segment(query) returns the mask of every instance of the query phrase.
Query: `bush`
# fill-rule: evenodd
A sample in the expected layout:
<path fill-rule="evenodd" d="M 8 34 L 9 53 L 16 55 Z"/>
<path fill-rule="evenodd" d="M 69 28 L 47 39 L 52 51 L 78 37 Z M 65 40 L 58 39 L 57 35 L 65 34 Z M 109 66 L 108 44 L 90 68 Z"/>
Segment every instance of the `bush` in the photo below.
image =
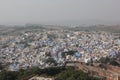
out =
<path fill-rule="evenodd" d="M 56 80 L 100 80 L 98 79 L 93 77 L 87 76 L 89 75 L 81 71 L 79 71 L 69 67 L 70 68 L 68 68 L 64 71 L 57 75 L 57 76 Z"/>
<path fill-rule="evenodd" d="M 88 76 L 88 74 L 84 73 L 85 72 L 75 70 L 73 67 L 51 67 L 43 69 L 37 68 L 39 67 L 35 67 L 30 69 L 25 70 L 15 71 L 16 72 L 12 71 L 4 71 L 0 72 L 0 80 L 21 80 L 26 79 L 30 76 L 35 75 L 43 76 L 44 74 L 44 77 L 49 77 L 47 76 L 51 77 L 55 77 L 56 79 L 57 80 L 99 80 L 93 77 Z"/>

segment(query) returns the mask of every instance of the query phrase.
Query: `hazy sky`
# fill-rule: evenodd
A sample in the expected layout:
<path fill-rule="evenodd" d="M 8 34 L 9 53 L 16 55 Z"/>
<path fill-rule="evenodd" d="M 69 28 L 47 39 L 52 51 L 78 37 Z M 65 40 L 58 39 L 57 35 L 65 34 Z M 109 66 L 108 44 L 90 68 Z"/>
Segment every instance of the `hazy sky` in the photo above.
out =
<path fill-rule="evenodd" d="M 0 24 L 20 24 L 31 23 L 48 24 L 95 24 L 93 23 L 100 24 L 119 24 L 120 22 L 120 0 L 0 0 Z"/>

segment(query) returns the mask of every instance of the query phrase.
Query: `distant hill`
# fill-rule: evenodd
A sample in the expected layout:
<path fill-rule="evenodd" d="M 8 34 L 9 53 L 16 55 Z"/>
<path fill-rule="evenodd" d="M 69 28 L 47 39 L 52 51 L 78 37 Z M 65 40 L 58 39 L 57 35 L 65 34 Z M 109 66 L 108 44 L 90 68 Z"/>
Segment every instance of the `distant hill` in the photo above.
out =
<path fill-rule="evenodd" d="M 120 25 L 112 26 L 107 26 L 101 25 L 97 25 L 95 26 L 89 26 L 85 27 L 81 26 L 78 26 L 74 28 L 70 28 L 71 30 L 75 30 L 86 31 L 102 31 L 115 32 L 120 33 Z"/>
<path fill-rule="evenodd" d="M 12 35 L 10 34 L 14 35 L 20 33 L 24 31 L 32 31 L 45 29 L 50 30 L 61 30 L 59 29 L 67 30 L 82 31 L 106 31 L 111 32 L 120 33 L 120 25 L 112 26 L 99 25 L 91 26 L 83 26 L 71 27 L 67 26 L 53 25 L 40 25 L 32 24 L 28 24 L 24 26 L 8 26 L 0 25 L 0 35 L 9 35 L 7 34 Z"/>

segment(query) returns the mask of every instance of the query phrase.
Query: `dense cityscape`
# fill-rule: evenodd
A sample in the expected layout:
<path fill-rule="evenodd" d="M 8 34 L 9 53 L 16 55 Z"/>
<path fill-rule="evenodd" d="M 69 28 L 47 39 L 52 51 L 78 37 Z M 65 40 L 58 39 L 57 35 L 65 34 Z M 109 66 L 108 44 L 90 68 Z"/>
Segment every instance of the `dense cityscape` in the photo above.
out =
<path fill-rule="evenodd" d="M 0 0 L 0 80 L 120 80 L 120 8 L 120 0 Z"/>
<path fill-rule="evenodd" d="M 94 61 L 100 61 L 98 60 L 102 57 L 112 57 L 117 54 L 120 50 L 120 41 L 119 36 L 114 36 L 113 34 L 105 32 L 88 32 L 80 31 L 82 32 L 66 31 L 62 30 L 58 31 L 59 30 L 52 31 L 44 30 L 40 32 L 26 32 L 20 35 L 12 36 L 5 36 L 4 38 L 2 35 L 0 39 L 1 47 L 0 53 L 1 51 L 0 57 L 0 61 L 4 63 L 4 64 L 8 64 L 8 69 L 13 70 L 18 70 L 22 68 L 25 69 L 28 67 L 38 66 L 41 68 L 53 66 L 54 66 L 56 62 L 58 67 L 64 65 L 65 61 L 75 61 L 86 62 L 84 63 L 90 62 L 91 58 Z M 68 54 L 66 53 L 70 51 L 75 51 L 71 54 Z M 52 61 L 50 64 L 49 61 Z"/>
<path fill-rule="evenodd" d="M 116 58 L 118 62 L 120 60 L 119 56 L 117 59 L 116 55 L 119 55 L 120 49 L 120 36 L 110 32 L 102 31 L 78 31 L 70 30 L 64 29 L 66 30 L 60 29 L 55 29 L 51 30 L 47 29 L 39 29 L 41 30 L 31 31 L 23 31 L 22 33 L 14 35 L 1 35 L 0 38 L 0 62 L 3 67 L 4 65 L 4 69 L 8 71 L 18 71 L 22 69 L 24 70 L 35 67 L 40 67 L 38 68 L 43 69 L 51 67 L 59 67 L 66 66 L 66 63 L 76 63 L 93 64 L 91 65 L 99 63 L 102 58 L 111 58 L 109 59 Z"/>

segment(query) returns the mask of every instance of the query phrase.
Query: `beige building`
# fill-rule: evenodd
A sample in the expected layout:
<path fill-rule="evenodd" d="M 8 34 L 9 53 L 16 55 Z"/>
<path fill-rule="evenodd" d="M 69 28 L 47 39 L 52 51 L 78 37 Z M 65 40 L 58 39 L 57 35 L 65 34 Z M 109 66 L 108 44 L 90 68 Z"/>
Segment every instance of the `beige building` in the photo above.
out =
<path fill-rule="evenodd" d="M 37 76 L 35 76 L 29 79 L 30 80 L 54 80 L 54 78 L 48 78 Z"/>

